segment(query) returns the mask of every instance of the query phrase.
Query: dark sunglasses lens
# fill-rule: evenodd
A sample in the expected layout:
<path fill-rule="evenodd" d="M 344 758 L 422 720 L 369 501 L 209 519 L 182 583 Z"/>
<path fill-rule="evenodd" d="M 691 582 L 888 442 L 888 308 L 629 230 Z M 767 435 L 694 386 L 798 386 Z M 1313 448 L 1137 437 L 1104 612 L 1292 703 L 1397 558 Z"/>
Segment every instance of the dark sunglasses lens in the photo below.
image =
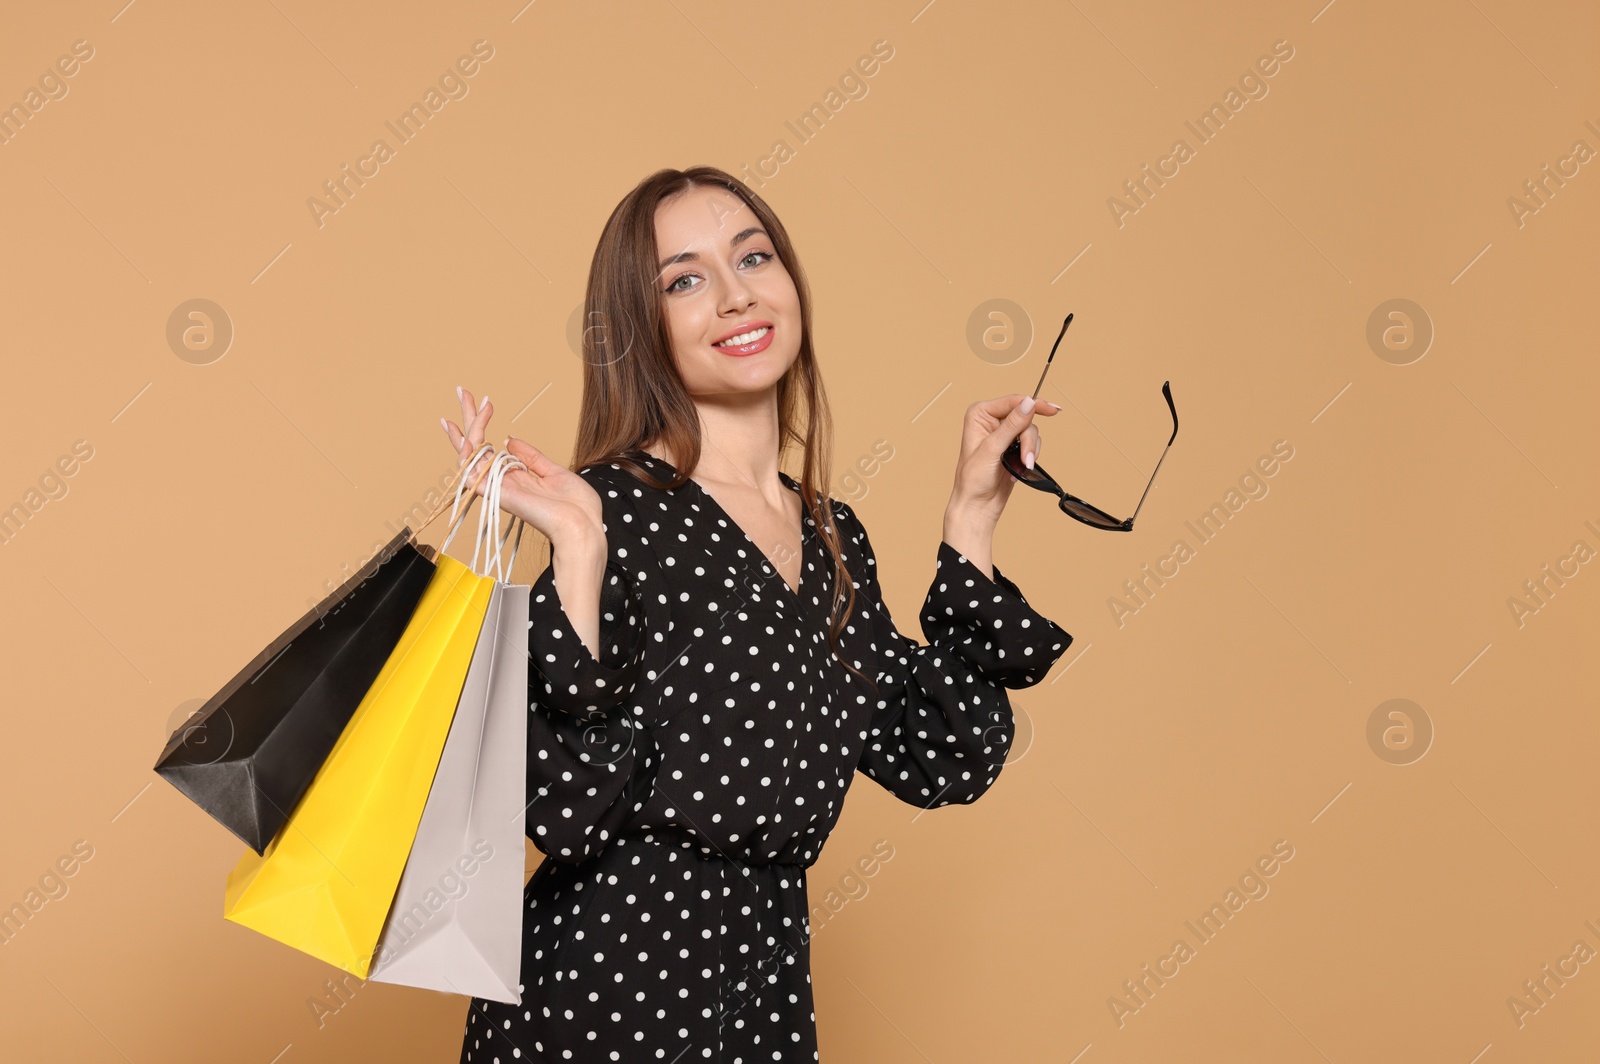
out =
<path fill-rule="evenodd" d="M 1065 512 L 1088 524 L 1103 528 L 1120 528 L 1124 523 L 1096 507 L 1075 499 L 1061 499 L 1060 508 Z"/>
<path fill-rule="evenodd" d="M 1003 465 L 1014 477 L 1030 486 L 1050 491 L 1055 481 L 1041 469 L 1036 466 L 1031 470 L 1024 464 L 1018 449 L 1013 448 L 1005 452 L 1002 459 Z"/>
<path fill-rule="evenodd" d="M 1031 487 L 1046 491 L 1058 490 L 1058 487 L 1052 477 L 1036 465 L 1032 470 L 1022 466 L 1016 473 L 1021 481 Z"/>

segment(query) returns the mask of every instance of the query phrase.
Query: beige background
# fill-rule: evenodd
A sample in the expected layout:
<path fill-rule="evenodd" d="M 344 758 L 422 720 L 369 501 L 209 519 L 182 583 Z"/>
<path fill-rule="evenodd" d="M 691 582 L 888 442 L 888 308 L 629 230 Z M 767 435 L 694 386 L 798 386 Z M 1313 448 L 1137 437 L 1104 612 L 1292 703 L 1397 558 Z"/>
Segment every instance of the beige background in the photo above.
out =
<path fill-rule="evenodd" d="M 997 540 L 998 564 L 1077 639 L 1047 682 L 1014 697 L 1025 730 L 1013 763 L 980 804 L 922 814 L 862 780 L 809 884 L 850 899 L 817 928 L 813 978 L 824 1061 L 1578 1061 L 1600 1038 L 1600 970 L 1587 963 L 1519 1026 L 1506 1001 L 1584 942 L 1600 950 L 1595 634 L 1600 580 L 1591 561 L 1518 627 L 1507 601 L 1582 541 L 1600 550 L 1593 305 L 1599 164 L 1591 160 L 1519 225 L 1506 201 L 1582 141 L 1600 150 L 1592 4 L 1265 2 L 1206 12 L 1191 4 L 737 3 L 200 4 L 110 3 L 11 6 L 0 31 L 0 102 L 19 100 L 80 39 L 94 52 L 0 149 L 5 392 L 0 506 L 50 498 L 0 550 L 6 618 L 0 905 L 17 903 L 79 839 L 94 853 L 0 953 L 6 1059 L 35 1061 L 454 1061 L 467 999 L 371 983 L 318 1027 L 311 1005 L 335 970 L 221 918 L 224 878 L 243 848 L 150 770 L 176 712 L 209 696 L 452 466 L 438 423 L 460 382 L 496 400 L 498 427 L 567 457 L 580 390 L 567 332 L 601 225 L 618 198 L 654 168 L 709 162 L 737 171 L 790 144 L 761 189 L 795 236 L 816 295 L 816 340 L 837 414 L 835 489 L 872 528 L 894 614 L 910 634 L 932 565 L 965 404 L 1031 388 L 1065 311 L 1078 314 L 1043 393 L 1068 409 L 1043 425 L 1042 464 L 1090 502 L 1128 513 L 1169 431 L 1158 387 L 1170 379 L 1183 428 L 1131 536 L 1088 530 L 1025 489 L 1014 494 Z M 454 99 L 319 228 L 307 203 L 479 39 L 495 51 Z M 1435 731 L 1421 760 L 1393 765 L 1368 745 L 1368 717 L 1395 697 L 1414 701 Z M 214 300 L 233 324 L 232 346 L 179 359 L 165 339 L 169 315 L 191 298 Z M 1209 944 L 1186 929 L 1281 839 L 1294 853 Z M 1208 144 L 1186 129 L 1280 40 L 1294 53 Z M 787 128 L 881 39 L 894 53 L 808 143 Z M 1381 359 L 1366 339 L 1373 310 L 1400 297 L 1423 308 L 1435 337 Z M 1282 439 L 1294 450 L 1209 543 L 1187 529 Z M 1195 155 L 1119 227 L 1106 201 L 1182 137 Z M 1119 1026 L 1107 1002 L 1182 936 L 1197 952 Z M 1138 612 L 1117 622 L 1108 601 L 1184 537 L 1195 552 Z M 979 354 L 967 329 L 998 298 L 1021 307 L 1036 338 Z M 894 856 L 863 882 L 844 877 L 881 839 Z M 868 478 L 843 475 L 880 440 L 894 451 Z M 58 482 L 47 475 L 80 439 L 94 452 Z"/>

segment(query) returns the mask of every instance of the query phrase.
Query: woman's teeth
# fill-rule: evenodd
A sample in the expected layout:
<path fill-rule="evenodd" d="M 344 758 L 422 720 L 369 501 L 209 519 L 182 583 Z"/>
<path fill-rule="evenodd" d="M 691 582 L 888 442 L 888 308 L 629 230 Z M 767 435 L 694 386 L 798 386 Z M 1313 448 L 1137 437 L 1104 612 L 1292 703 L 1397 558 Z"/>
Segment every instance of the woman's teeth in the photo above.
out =
<path fill-rule="evenodd" d="M 753 331 L 732 337 L 727 340 L 718 342 L 713 346 L 742 346 L 753 342 L 764 336 L 770 331 L 770 327 L 762 327 Z"/>

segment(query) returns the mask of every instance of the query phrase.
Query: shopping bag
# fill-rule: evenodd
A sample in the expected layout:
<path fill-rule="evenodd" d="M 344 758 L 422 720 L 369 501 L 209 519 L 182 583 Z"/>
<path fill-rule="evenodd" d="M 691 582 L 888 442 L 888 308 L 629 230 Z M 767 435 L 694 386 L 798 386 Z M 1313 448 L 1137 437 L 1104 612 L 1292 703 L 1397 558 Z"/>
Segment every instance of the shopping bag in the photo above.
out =
<path fill-rule="evenodd" d="M 432 787 L 368 979 L 519 1004 L 526 783 L 529 586 L 505 583 L 511 564 L 502 564 L 503 537 L 488 549 L 499 525 L 499 485 L 506 469 L 526 467 L 509 455 L 500 455 L 489 475 L 487 501 L 480 513 L 479 543 L 496 575 L 491 600 Z M 520 545 L 521 521 L 513 520 Z M 477 572 L 478 548 L 471 567 Z"/>
<path fill-rule="evenodd" d="M 483 623 L 494 583 L 445 553 L 449 537 L 440 549 L 435 572 L 403 633 L 303 797 L 262 854 L 246 853 L 227 879 L 224 916 L 364 979 L 417 829 Z"/>
<path fill-rule="evenodd" d="M 408 527 L 386 545 L 341 587 L 284 631 L 171 735 L 154 770 L 259 854 L 287 819 L 395 646 L 433 574 L 434 565 L 413 545 Z"/>

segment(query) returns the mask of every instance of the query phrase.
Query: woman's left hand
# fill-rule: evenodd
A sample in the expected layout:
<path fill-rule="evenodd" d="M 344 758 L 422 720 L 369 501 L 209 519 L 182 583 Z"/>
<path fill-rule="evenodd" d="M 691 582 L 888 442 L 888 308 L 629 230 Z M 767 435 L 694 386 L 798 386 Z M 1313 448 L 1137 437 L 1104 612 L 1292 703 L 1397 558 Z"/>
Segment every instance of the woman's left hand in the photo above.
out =
<path fill-rule="evenodd" d="M 1060 405 L 1047 401 L 1035 401 L 1021 394 L 1011 394 L 994 399 L 975 402 L 969 406 L 964 417 L 961 447 L 949 509 L 968 518 L 996 524 L 1017 481 L 1002 465 L 1001 457 L 1012 442 L 1020 437 L 1024 461 L 1035 460 L 1043 447 L 1039 431 L 1032 422 L 1035 415 L 1053 416 L 1061 411 Z"/>

